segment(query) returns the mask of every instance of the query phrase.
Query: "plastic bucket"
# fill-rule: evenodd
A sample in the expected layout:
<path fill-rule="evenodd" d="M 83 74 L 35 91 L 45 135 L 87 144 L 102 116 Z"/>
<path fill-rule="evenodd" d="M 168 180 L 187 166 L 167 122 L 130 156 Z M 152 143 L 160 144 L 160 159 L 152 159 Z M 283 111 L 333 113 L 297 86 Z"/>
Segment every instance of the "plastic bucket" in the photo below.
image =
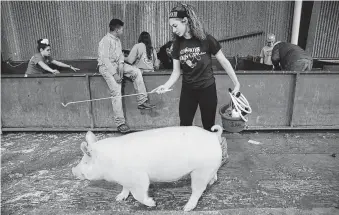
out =
<path fill-rule="evenodd" d="M 222 119 L 222 123 L 223 127 L 226 131 L 235 133 L 240 132 L 245 129 L 246 125 L 246 122 L 240 117 L 238 117 L 234 118 L 228 115 L 228 113 L 226 113 L 226 111 L 230 106 L 230 104 L 225 104 L 219 108 L 219 114 L 220 114 Z"/>

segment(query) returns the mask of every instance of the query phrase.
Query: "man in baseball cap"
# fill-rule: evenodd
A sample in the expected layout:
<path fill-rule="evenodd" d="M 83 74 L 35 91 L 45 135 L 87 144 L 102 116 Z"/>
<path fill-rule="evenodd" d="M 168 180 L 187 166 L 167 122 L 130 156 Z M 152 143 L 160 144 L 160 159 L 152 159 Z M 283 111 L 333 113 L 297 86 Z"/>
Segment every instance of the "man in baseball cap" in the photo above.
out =
<path fill-rule="evenodd" d="M 275 40 L 275 35 L 271 33 L 270 32 L 267 36 L 266 43 L 267 41 L 267 45 L 262 48 L 260 55 L 260 63 L 272 66 L 271 55 L 273 47 L 273 43 L 274 45 L 276 38 Z"/>

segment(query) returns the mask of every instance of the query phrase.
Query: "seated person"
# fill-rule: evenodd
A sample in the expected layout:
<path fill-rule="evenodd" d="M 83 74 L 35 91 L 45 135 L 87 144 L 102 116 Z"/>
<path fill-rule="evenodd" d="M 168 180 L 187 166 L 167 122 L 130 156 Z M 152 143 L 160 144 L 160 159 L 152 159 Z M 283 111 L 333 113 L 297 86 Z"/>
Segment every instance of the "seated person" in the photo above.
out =
<path fill-rule="evenodd" d="M 312 69 L 313 64 L 313 60 L 311 56 L 307 53 L 300 47 L 294 44 L 279 41 L 275 43 L 273 48 L 272 53 L 271 59 L 275 69 L 278 70 L 280 67 L 282 70 L 289 71 L 311 71 Z"/>
<path fill-rule="evenodd" d="M 267 45 L 262 48 L 260 55 L 260 63 L 272 66 L 271 55 L 273 47 L 274 42 L 275 44 L 275 35 L 273 34 L 268 34 L 267 37 Z"/>
<path fill-rule="evenodd" d="M 138 42 L 136 45 L 134 45 L 129 54 L 127 58 L 126 56 L 124 61 L 140 69 L 142 73 L 145 72 L 154 72 L 154 69 L 159 69 L 159 60 L 158 60 L 156 51 L 152 46 L 151 38 L 149 33 L 147 32 L 142 32 L 139 37 Z"/>
<path fill-rule="evenodd" d="M 122 49 L 120 38 L 123 34 L 124 23 L 118 19 L 112 19 L 109 24 L 109 32 L 100 40 L 98 48 L 98 65 L 100 73 L 106 82 L 112 97 L 111 102 L 112 100 L 113 118 L 114 122 L 117 126 L 118 131 L 122 133 L 126 133 L 130 131 L 130 127 L 126 124 L 126 120 L 124 114 L 121 95 L 122 81 L 124 77 L 130 78 L 132 80 L 134 88 L 138 94 L 136 97 L 138 109 L 150 109 L 155 108 L 155 105 L 149 103 L 146 89 L 142 74 L 140 69 L 134 66 L 124 63 L 124 55 Z"/>
<path fill-rule="evenodd" d="M 54 74 L 56 74 L 61 73 L 56 69 L 52 69 L 49 65 L 53 64 L 60 67 L 69 68 L 73 70 L 75 72 L 79 69 L 53 59 L 51 56 L 51 48 L 48 39 L 40 39 L 36 42 L 38 43 L 38 48 L 37 46 L 38 53 L 34 54 L 31 58 L 28 64 L 27 70 L 26 70 L 25 74 L 42 74 L 48 72 Z"/>

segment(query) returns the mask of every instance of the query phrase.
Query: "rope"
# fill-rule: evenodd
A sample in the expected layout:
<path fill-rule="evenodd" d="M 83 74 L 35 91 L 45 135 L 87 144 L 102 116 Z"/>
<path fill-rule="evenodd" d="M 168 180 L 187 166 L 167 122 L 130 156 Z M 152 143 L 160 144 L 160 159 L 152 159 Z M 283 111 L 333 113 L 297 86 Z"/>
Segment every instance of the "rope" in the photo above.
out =
<path fill-rule="evenodd" d="M 145 94 L 143 93 L 138 93 L 134 94 L 129 94 L 121 96 L 113 96 L 104 98 L 94 99 L 88 100 L 76 101 L 65 103 L 67 104 L 61 103 L 63 107 L 65 107 L 69 105 L 69 104 L 82 103 L 84 102 L 95 101 L 109 99 L 118 97 L 122 97 L 120 98 L 124 97 L 137 96 L 135 95 Z M 166 92 L 173 91 L 171 90 L 173 89 L 169 89 L 165 91 L 163 92 Z M 155 92 L 145 92 L 148 94 L 157 93 Z"/>
<path fill-rule="evenodd" d="M 14 68 L 19 66 L 25 63 L 27 62 L 23 62 L 16 65 L 12 65 L 9 61 L 5 62 L 10 66 Z"/>
<path fill-rule="evenodd" d="M 244 117 L 243 113 L 249 114 L 252 113 L 252 110 L 247 100 L 243 94 L 239 92 L 235 95 L 231 93 L 231 89 L 229 89 L 229 93 L 234 107 L 239 114 L 242 119 L 246 122 L 249 121 Z"/>

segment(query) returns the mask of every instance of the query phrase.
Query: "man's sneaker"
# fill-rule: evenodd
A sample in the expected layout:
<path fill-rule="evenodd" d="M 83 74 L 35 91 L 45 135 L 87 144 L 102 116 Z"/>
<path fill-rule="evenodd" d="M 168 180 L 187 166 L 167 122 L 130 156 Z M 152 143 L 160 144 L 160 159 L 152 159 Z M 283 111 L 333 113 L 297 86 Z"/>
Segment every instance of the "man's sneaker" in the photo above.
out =
<path fill-rule="evenodd" d="M 151 109 L 157 107 L 155 105 L 151 104 L 147 101 L 146 102 L 142 103 L 144 104 L 138 105 L 138 109 Z"/>
<path fill-rule="evenodd" d="M 130 129 L 128 125 L 124 124 L 120 125 L 117 127 L 117 129 L 118 131 L 124 134 L 130 132 Z"/>

